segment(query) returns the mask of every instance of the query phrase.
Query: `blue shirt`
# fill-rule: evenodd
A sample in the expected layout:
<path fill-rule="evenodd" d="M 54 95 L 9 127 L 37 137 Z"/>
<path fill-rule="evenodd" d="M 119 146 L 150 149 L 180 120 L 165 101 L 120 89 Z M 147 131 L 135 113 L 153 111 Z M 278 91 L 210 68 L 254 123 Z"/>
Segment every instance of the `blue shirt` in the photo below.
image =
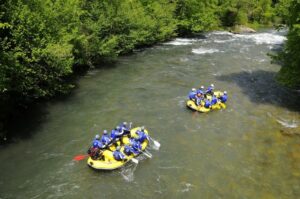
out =
<path fill-rule="evenodd" d="M 211 94 L 213 90 L 213 87 L 209 86 L 207 90 L 206 89 L 206 93 Z"/>
<path fill-rule="evenodd" d="M 205 102 L 205 106 L 204 104 L 205 108 L 209 108 L 210 106 L 211 105 L 209 100 L 206 100 Z"/>
<path fill-rule="evenodd" d="M 122 123 L 122 124 L 119 125 L 122 131 L 123 130 L 127 130 L 128 132 L 129 128 L 127 126 Z"/>
<path fill-rule="evenodd" d="M 211 101 L 211 105 L 213 105 L 217 103 L 217 98 L 214 96 L 213 96 Z"/>
<path fill-rule="evenodd" d="M 101 142 L 105 145 L 107 145 L 110 141 L 110 139 L 109 135 L 105 134 L 103 134 L 101 138 Z"/>
<path fill-rule="evenodd" d="M 134 141 L 136 140 L 132 139 L 130 141 L 132 145 L 133 152 L 136 154 L 139 154 L 142 148 L 142 147 L 139 141 Z"/>
<path fill-rule="evenodd" d="M 111 131 L 111 138 L 114 139 L 121 137 L 123 133 L 115 129 Z"/>
<path fill-rule="evenodd" d="M 221 96 L 220 99 L 222 103 L 225 103 L 227 100 L 227 94 L 225 94 Z"/>
<path fill-rule="evenodd" d="M 139 131 L 136 132 L 138 136 L 138 141 L 141 143 L 145 141 L 147 138 L 148 140 L 148 137 L 145 132 L 137 130 Z"/>
<path fill-rule="evenodd" d="M 134 153 L 134 151 L 132 147 L 128 145 L 125 145 L 124 149 L 124 153 L 127 155 L 132 155 L 130 154 Z"/>
<path fill-rule="evenodd" d="M 102 148 L 103 146 L 103 145 L 99 140 L 95 139 L 94 139 L 92 144 L 94 148 Z"/>
<path fill-rule="evenodd" d="M 125 159 L 125 155 L 120 152 L 120 151 L 117 150 L 113 152 L 113 157 L 117 160 L 119 161 Z"/>
<path fill-rule="evenodd" d="M 196 98 L 196 95 L 197 93 L 193 91 L 192 90 L 189 94 L 189 99 L 191 100 Z"/>

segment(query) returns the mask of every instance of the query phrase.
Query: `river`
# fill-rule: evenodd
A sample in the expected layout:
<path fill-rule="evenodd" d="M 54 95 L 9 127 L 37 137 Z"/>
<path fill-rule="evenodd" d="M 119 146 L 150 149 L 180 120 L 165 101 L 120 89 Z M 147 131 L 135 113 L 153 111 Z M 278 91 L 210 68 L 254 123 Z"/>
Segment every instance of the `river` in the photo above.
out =
<path fill-rule="evenodd" d="M 275 76 L 281 67 L 270 63 L 271 59 L 266 55 L 278 50 L 286 39 L 283 32 L 277 32 L 273 30 L 264 30 L 255 34 L 234 35 L 227 32 L 213 32 L 197 38 L 178 38 L 168 42 L 135 52 L 131 55 L 120 57 L 115 65 L 90 71 L 79 80 L 77 89 L 67 98 L 43 104 L 38 111 L 33 111 L 23 122 L 16 122 L 16 134 L 21 136 L 17 137 L 15 142 L 0 149 L 0 199 L 71 198 L 198 198 L 300 198 L 300 136 L 296 136 L 300 131 L 300 113 L 299 93 L 285 89 L 275 82 Z M 123 168 L 110 172 L 95 171 L 88 167 L 85 160 L 77 162 L 71 161 L 74 156 L 85 153 L 93 137 L 104 129 L 110 130 L 123 121 L 132 121 L 134 126 L 144 125 L 149 131 L 151 136 L 161 143 L 160 150 L 149 149 L 154 158 L 139 157 L 139 165 L 130 163 Z M 217 90 L 227 90 L 229 97 L 227 109 L 204 114 L 193 112 L 185 107 L 186 96 L 192 87 L 208 86 L 213 82 Z"/>

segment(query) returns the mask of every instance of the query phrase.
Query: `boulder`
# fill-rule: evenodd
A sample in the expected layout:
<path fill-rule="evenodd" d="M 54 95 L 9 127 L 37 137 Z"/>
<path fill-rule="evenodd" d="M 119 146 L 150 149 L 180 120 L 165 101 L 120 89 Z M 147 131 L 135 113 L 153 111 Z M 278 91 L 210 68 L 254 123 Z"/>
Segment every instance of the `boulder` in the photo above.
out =
<path fill-rule="evenodd" d="M 255 33 L 257 32 L 253 29 L 243 25 L 236 25 L 231 32 L 236 34 L 247 33 Z"/>

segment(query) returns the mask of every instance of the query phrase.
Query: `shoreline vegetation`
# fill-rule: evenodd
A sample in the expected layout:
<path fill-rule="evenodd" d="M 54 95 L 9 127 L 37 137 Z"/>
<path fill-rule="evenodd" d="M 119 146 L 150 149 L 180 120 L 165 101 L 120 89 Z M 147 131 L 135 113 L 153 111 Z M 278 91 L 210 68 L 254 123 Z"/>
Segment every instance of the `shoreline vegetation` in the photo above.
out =
<path fill-rule="evenodd" d="M 101 63 L 114 62 L 118 56 L 130 53 L 135 49 L 150 46 L 160 42 L 166 41 L 178 36 L 188 36 L 214 30 L 230 30 L 237 33 L 242 31 L 253 32 L 260 26 L 271 26 L 277 24 L 287 24 L 290 29 L 287 44 L 282 54 L 273 57 L 284 65 L 278 76 L 279 81 L 294 87 L 299 86 L 300 48 L 296 45 L 300 40 L 300 28 L 296 17 L 300 15 L 299 4 L 296 0 L 230 0 L 225 2 L 221 1 L 173 0 L 117 0 L 113 1 L 79 0 L 3 0 L 0 7 L 0 143 L 6 142 L 9 132 L 8 127 L 18 117 L 22 117 L 22 112 L 37 102 L 51 99 L 55 97 L 69 94 L 75 86 L 75 81 L 79 75 L 92 68 L 101 67 Z M 291 64 L 287 61 L 291 58 L 295 59 Z M 295 72 L 299 76 L 292 76 Z M 296 55 L 290 51 L 295 50 Z"/>

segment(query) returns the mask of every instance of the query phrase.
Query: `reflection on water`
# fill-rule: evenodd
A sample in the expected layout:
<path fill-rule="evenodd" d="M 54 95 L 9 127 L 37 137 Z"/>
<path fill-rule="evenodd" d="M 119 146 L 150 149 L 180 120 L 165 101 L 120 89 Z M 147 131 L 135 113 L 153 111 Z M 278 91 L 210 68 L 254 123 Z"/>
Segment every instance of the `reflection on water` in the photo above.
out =
<path fill-rule="evenodd" d="M 121 57 L 114 67 L 91 71 L 79 81 L 79 87 L 69 98 L 56 102 L 49 102 L 43 106 L 41 117 L 28 117 L 25 123 L 20 122 L 16 131 L 16 136 L 24 131 L 29 132 L 30 136 L 0 150 L 0 198 L 131 198 L 300 198 L 300 138 L 299 94 L 278 85 L 274 78 L 280 66 L 270 64 L 270 58 L 265 54 L 271 50 L 279 49 L 285 37 L 273 30 L 251 35 L 236 35 L 226 32 L 212 32 L 201 38 L 192 39 L 182 38 L 138 52 L 130 56 Z M 153 157 L 140 156 L 138 165 L 131 162 L 121 169 L 111 172 L 95 171 L 87 167 L 85 160 L 73 163 L 72 158 L 77 155 L 86 153 L 87 148 L 95 134 L 114 127 L 122 121 L 132 121 L 135 127 L 144 125 L 161 145 L 157 152 L 154 143 L 149 150 Z M 213 83 L 219 90 L 226 90 L 229 94 L 228 109 L 204 114 L 192 112 L 185 107 L 186 95 L 191 88 Z"/>

